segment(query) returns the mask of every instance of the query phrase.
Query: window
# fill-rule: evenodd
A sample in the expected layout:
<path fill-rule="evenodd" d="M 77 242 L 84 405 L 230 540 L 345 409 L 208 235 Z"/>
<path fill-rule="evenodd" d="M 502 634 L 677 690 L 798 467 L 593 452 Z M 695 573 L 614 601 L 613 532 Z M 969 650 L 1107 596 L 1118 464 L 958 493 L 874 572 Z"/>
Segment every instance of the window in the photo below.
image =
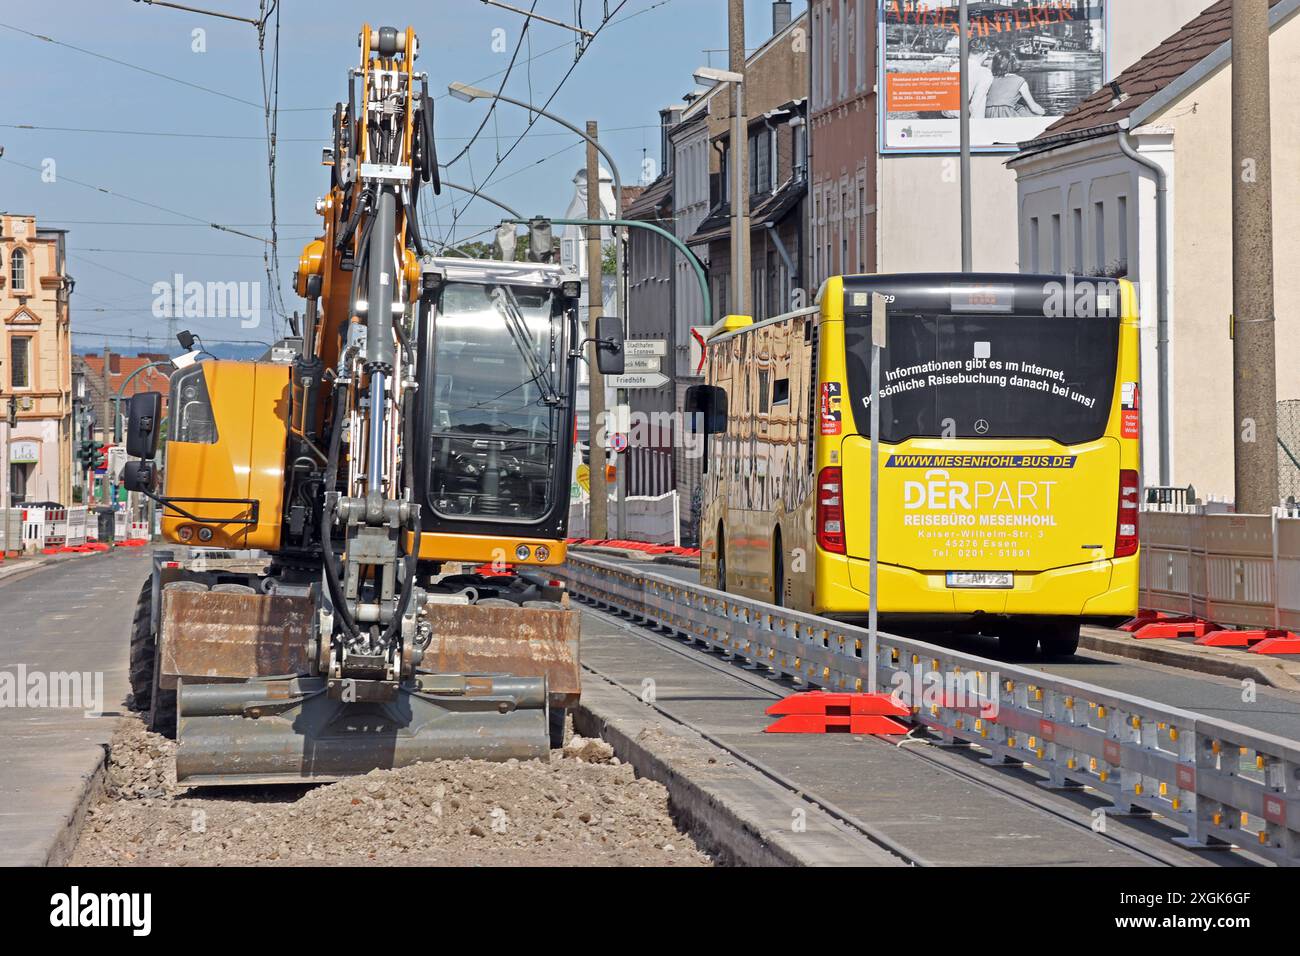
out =
<path fill-rule="evenodd" d="M 837 88 L 837 99 L 847 99 L 848 87 L 849 44 L 852 35 L 850 30 L 848 8 L 850 0 L 840 0 L 838 13 L 837 28 L 837 51 L 838 55 Z"/>
<path fill-rule="evenodd" d="M 867 88 L 867 74 L 866 61 L 867 55 L 866 26 L 868 14 L 867 9 L 867 0 L 857 0 L 857 9 L 855 26 L 856 48 L 856 90 L 860 92 Z"/>
<path fill-rule="evenodd" d="M 16 389 L 32 388 L 31 361 L 31 336 L 15 336 L 10 339 L 10 387 Z M 16 250 L 14 254 L 15 260 L 19 254 Z"/>
<path fill-rule="evenodd" d="M 1033 217 L 1030 221 L 1029 231 L 1030 263 L 1031 272 L 1039 273 L 1041 268 L 1040 257 L 1041 238 L 1040 233 L 1040 223 L 1038 217 Z"/>
<path fill-rule="evenodd" d="M 1060 214 L 1052 214 L 1052 268 L 1054 273 L 1059 274 L 1062 270 L 1062 226 Z"/>
<path fill-rule="evenodd" d="M 1129 273 L 1128 222 L 1127 196 L 1119 196 L 1117 200 L 1118 207 L 1117 214 L 1118 249 L 1118 276 L 1125 276 Z"/>
<path fill-rule="evenodd" d="M 1106 253 L 1106 227 L 1104 202 L 1095 202 L 1094 208 L 1095 271 L 1098 275 L 1104 273 L 1108 265 Z"/>
<path fill-rule="evenodd" d="M 770 131 L 764 130 L 750 137 L 749 142 L 749 182 L 751 195 L 768 192 L 773 188 L 772 165 L 771 159 L 772 147 L 772 136 Z"/>
<path fill-rule="evenodd" d="M 722 204 L 729 203 L 731 196 L 730 177 L 731 171 L 732 153 L 729 145 L 724 143 L 720 165 L 718 202 Z"/>
<path fill-rule="evenodd" d="M 12 289 L 16 292 L 27 289 L 26 263 L 27 255 L 22 249 L 15 249 L 11 256 L 11 279 Z"/>
<path fill-rule="evenodd" d="M 216 427 L 214 413 L 206 386 L 206 378 L 201 364 L 195 364 L 174 376 L 171 385 L 170 410 L 172 431 L 171 440 L 177 442 L 203 444 L 215 444 L 218 440 L 218 432 Z"/>
<path fill-rule="evenodd" d="M 857 210 L 857 272 L 862 273 L 866 272 L 865 255 L 867 245 L 866 228 L 866 201 L 865 184 L 860 178 L 857 188 L 858 193 Z"/>
<path fill-rule="evenodd" d="M 431 397 L 427 397 L 432 451 L 427 472 L 428 504 L 439 517 L 467 519 L 486 517 L 524 521 L 538 521 L 550 513 L 555 491 L 553 463 L 562 446 L 563 430 L 557 408 L 566 386 L 564 368 L 555 358 L 564 354 L 564 313 L 550 290 L 526 286 L 491 286 L 474 283 L 449 282 L 441 288 L 433 321 L 435 325 Z"/>
<path fill-rule="evenodd" d="M 790 382 L 788 377 L 784 378 L 776 379 L 773 386 L 772 405 L 788 405 L 790 401 Z"/>
<path fill-rule="evenodd" d="M 1085 269 L 1084 258 L 1084 239 L 1083 212 L 1081 208 L 1074 208 L 1072 212 L 1072 242 L 1074 261 L 1073 269 L 1076 274 L 1083 274 Z"/>
<path fill-rule="evenodd" d="M 907 310 L 889 311 L 887 360 L 881 370 L 882 380 L 915 386 L 881 399 L 881 440 L 890 443 L 944 434 L 946 419 L 955 419 L 957 438 L 1041 438 L 1070 446 L 1096 440 L 1105 433 L 1116 379 L 1120 329 L 1119 318 L 1050 318 L 1044 315 L 934 314 Z M 856 408 L 866 408 L 870 397 L 871 325 L 869 308 L 846 314 L 844 332 L 848 391 Z M 1014 363 L 1024 370 L 1041 366 L 1060 372 L 1060 391 L 1042 392 L 1032 374 L 1009 376 L 1005 371 L 973 376 L 914 374 L 914 369 L 933 364 L 958 368 L 982 344 L 1008 368 Z"/>

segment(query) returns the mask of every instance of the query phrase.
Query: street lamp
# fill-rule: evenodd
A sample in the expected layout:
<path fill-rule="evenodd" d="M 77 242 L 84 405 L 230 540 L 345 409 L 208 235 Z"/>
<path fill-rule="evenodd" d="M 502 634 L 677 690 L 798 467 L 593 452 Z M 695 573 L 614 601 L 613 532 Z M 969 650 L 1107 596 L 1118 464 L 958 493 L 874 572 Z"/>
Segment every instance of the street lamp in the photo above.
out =
<path fill-rule="evenodd" d="M 458 82 L 451 82 L 448 87 L 449 95 L 464 102 L 472 102 L 478 99 L 493 99 L 514 105 L 545 117 L 569 130 L 594 147 L 608 164 L 614 181 L 615 201 L 615 219 L 623 219 L 623 189 L 621 176 L 617 165 L 605 147 L 579 127 L 560 117 L 525 101 Z M 616 240 L 616 311 L 626 326 L 627 318 L 622 277 L 622 243 Z M 599 267 L 589 263 L 589 278 L 593 268 Z"/>
<path fill-rule="evenodd" d="M 511 104 L 547 118 L 574 133 L 593 147 L 608 164 L 614 181 L 615 203 L 615 221 L 623 218 L 623 192 L 622 179 L 617 165 L 608 151 L 600 142 L 569 121 L 525 101 L 458 82 L 451 82 L 448 87 L 449 95 L 466 103 L 481 99 L 496 100 Z M 618 227 L 614 226 L 616 261 L 616 312 L 626 331 L 628 321 L 623 280 L 623 249 Z M 616 504 L 618 519 L 618 534 L 626 533 L 626 505 L 625 468 L 618 469 L 619 480 L 616 489 Z M 602 264 L 588 262 L 589 283 L 593 274 L 598 282 L 602 274 Z M 626 390 L 616 389 L 616 402 L 620 407 L 626 403 Z M 599 190 L 599 176 L 597 171 L 596 182 Z"/>
<path fill-rule="evenodd" d="M 747 185 L 744 181 L 744 150 L 749 147 L 744 121 L 744 93 L 745 77 L 743 73 L 704 66 L 695 71 L 694 78 L 697 83 L 728 84 L 734 86 L 736 107 L 733 111 L 730 178 L 732 187 L 731 246 L 732 298 L 726 311 L 736 314 L 746 314 L 746 295 L 749 279 Z"/>

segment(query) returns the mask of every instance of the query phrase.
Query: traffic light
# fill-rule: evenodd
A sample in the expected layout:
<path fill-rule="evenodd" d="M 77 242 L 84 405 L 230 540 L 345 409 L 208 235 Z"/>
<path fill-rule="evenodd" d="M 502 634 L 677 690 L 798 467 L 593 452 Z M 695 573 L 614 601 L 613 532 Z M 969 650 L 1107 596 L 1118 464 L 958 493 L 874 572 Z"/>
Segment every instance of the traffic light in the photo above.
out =
<path fill-rule="evenodd" d="M 95 452 L 96 444 L 93 440 L 87 439 L 83 439 L 79 444 L 76 455 L 77 459 L 81 466 L 82 470 L 86 470 L 92 467 L 92 462 Z"/>
<path fill-rule="evenodd" d="M 94 444 L 92 452 L 91 467 L 96 470 L 106 467 L 107 459 L 104 447 Z"/>

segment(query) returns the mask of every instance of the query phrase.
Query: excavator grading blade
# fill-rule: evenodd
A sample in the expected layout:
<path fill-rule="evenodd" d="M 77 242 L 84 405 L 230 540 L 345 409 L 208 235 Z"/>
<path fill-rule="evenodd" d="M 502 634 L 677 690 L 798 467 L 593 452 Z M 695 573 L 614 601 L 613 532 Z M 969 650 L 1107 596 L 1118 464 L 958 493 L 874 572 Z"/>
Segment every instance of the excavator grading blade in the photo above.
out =
<path fill-rule="evenodd" d="M 423 761 L 463 758 L 493 760 L 545 758 L 549 751 L 546 679 L 471 677 L 459 675 L 418 675 L 385 700 L 343 700 L 332 697 L 328 681 L 318 678 L 267 679 L 229 683 L 180 684 L 178 699 L 177 783 L 184 785 L 226 785 L 325 782 Z"/>
<path fill-rule="evenodd" d="M 429 605 L 433 637 L 414 676 L 399 684 L 310 677 L 310 602 L 304 597 L 210 590 L 194 585 L 163 590 L 159 684 L 177 690 L 177 782 L 184 785 L 272 784 L 328 781 L 427 760 L 464 758 L 494 760 L 546 758 L 549 752 L 550 709 L 573 705 L 579 695 L 578 611 L 565 608 Z"/>

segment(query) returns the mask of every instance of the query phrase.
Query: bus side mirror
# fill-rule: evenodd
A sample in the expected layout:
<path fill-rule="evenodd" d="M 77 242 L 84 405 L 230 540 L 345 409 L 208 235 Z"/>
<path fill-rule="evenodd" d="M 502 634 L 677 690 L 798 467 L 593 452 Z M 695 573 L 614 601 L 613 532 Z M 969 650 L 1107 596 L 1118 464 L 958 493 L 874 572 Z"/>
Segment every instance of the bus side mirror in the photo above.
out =
<path fill-rule="evenodd" d="M 150 492 L 153 488 L 155 472 L 155 467 L 153 461 L 129 461 L 124 464 L 122 474 L 122 484 L 128 491 L 137 492 Z"/>
<path fill-rule="evenodd" d="M 148 461 L 155 457 L 159 445 L 162 407 L 162 395 L 157 392 L 145 392 L 132 395 L 129 405 L 126 443 L 128 456 Z"/>
<path fill-rule="evenodd" d="M 596 351 L 597 367 L 601 375 L 622 375 L 625 369 L 624 348 L 624 333 L 621 319 L 616 316 L 601 315 L 597 318 L 596 337 Z"/>
<path fill-rule="evenodd" d="M 692 431 L 702 430 L 707 436 L 726 432 L 728 413 L 728 400 L 726 391 L 718 386 L 702 385 L 688 387 L 685 398 L 685 411 L 691 415 Z"/>

